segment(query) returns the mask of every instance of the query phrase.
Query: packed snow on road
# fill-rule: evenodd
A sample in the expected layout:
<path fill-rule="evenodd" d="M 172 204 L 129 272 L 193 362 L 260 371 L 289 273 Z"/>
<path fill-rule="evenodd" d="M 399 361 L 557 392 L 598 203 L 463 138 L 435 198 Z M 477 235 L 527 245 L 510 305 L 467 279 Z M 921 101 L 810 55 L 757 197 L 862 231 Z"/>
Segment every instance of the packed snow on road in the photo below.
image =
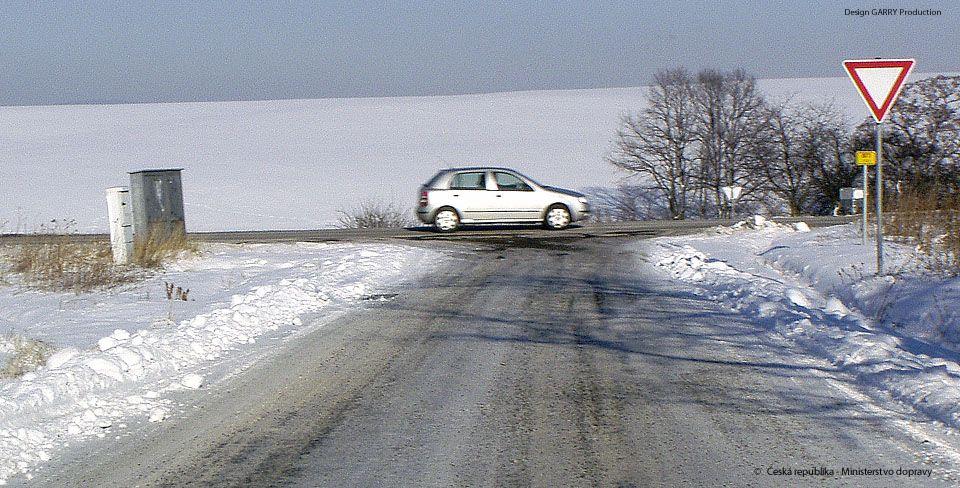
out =
<path fill-rule="evenodd" d="M 656 239 L 648 261 L 671 278 L 685 283 L 689 291 L 752 317 L 767 330 L 771 340 L 826 361 L 879 404 L 903 404 L 944 425 L 946 431 L 955 433 L 960 421 L 960 278 L 937 276 L 927 271 L 921 254 L 909 245 L 892 242 L 885 243 L 888 269 L 884 276 L 876 276 L 875 251 L 872 238 L 863 246 L 855 224 L 811 230 L 804 224 L 782 225 L 757 217 L 730 227 L 722 227 L 693 236 Z"/>
<path fill-rule="evenodd" d="M 390 297 L 382 292 L 439 265 L 442 255 L 416 247 L 375 244 L 302 244 L 204 245 L 198 255 L 186 256 L 168 265 L 165 270 L 130 286 L 79 295 L 32 290 L 10 283 L 0 286 L 0 360 L 6 360 L 26 342 L 53 349 L 44 366 L 15 378 L 0 379 L 0 485 L 19 475 L 29 480 L 37 467 L 63 450 L 97 437 L 118 436 L 144 422 L 160 422 L 189 407 L 170 397 L 185 390 L 203 389 L 282 347 L 283 342 L 322 324 L 365 300 Z"/>

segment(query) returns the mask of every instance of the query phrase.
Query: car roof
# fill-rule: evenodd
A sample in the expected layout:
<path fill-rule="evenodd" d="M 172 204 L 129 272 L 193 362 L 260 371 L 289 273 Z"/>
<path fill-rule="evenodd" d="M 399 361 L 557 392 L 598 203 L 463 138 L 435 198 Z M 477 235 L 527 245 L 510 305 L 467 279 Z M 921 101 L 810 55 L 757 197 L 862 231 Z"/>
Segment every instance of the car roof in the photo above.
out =
<path fill-rule="evenodd" d="M 481 166 L 473 166 L 469 167 L 464 167 L 448 168 L 441 171 L 447 172 L 468 171 L 506 171 L 511 172 L 518 173 L 518 171 L 510 168 L 501 167 Z"/>

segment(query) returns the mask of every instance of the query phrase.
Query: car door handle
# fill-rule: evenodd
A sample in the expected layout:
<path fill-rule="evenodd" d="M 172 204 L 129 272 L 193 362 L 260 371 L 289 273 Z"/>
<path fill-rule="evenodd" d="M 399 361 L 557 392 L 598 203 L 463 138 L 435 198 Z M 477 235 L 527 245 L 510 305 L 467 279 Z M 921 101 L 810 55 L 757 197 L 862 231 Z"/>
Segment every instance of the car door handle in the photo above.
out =
<path fill-rule="evenodd" d="M 497 194 L 496 196 L 497 198 L 501 198 L 502 196 L 501 194 Z"/>
<path fill-rule="evenodd" d="M 456 197 L 460 196 L 458 195 L 460 194 L 454 194 L 451 196 Z"/>

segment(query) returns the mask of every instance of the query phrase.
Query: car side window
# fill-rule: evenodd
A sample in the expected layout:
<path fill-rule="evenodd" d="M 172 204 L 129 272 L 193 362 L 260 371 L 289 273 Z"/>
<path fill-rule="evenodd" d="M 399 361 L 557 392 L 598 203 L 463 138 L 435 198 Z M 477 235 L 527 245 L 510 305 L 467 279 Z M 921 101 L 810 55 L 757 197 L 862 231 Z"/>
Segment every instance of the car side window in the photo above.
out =
<path fill-rule="evenodd" d="M 450 185 L 450 189 L 463 190 L 485 190 L 486 188 L 484 172 L 470 172 L 468 173 L 457 173 L 452 179 Z"/>
<path fill-rule="evenodd" d="M 523 181 L 513 174 L 501 172 L 495 172 L 494 175 L 499 189 L 503 191 L 532 191 L 532 188 Z"/>

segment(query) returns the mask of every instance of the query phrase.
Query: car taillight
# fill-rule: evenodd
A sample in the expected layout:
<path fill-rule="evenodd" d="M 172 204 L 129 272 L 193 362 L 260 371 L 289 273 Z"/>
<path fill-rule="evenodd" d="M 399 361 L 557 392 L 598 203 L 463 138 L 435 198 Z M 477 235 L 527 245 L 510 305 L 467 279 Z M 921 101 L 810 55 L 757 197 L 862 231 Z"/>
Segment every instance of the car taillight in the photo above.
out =
<path fill-rule="evenodd" d="M 428 196 L 429 192 L 425 190 L 421 191 L 420 195 L 419 206 L 423 207 L 428 205 Z"/>

